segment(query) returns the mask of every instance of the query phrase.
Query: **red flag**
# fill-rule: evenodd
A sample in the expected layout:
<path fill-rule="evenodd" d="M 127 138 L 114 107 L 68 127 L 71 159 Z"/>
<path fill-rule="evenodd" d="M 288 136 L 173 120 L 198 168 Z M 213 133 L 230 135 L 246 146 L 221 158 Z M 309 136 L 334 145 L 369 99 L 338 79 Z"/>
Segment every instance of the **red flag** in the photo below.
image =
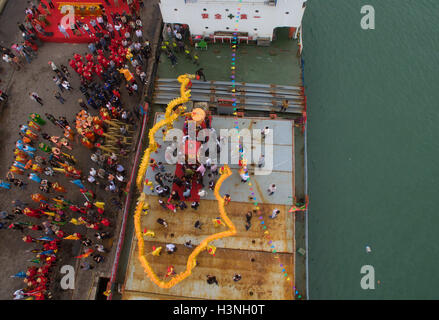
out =
<path fill-rule="evenodd" d="M 85 253 L 76 257 L 77 258 L 85 258 L 89 256 L 93 251 L 93 249 L 88 249 Z"/>

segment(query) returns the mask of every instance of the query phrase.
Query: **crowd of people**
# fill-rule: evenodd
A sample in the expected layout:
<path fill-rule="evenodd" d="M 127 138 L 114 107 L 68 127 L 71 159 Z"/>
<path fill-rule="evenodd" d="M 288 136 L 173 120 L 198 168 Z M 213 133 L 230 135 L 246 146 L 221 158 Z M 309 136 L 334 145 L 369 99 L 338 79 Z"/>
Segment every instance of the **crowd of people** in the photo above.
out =
<path fill-rule="evenodd" d="M 20 139 L 16 141 L 15 160 L 7 175 L 6 181 L 0 181 L 2 188 L 10 189 L 12 184 L 24 190 L 30 183 L 32 188 L 38 187 L 39 191 L 31 195 L 31 200 L 37 204 L 36 208 L 21 200 L 16 200 L 12 215 L 4 211 L 2 219 L 13 219 L 21 215 L 38 220 L 36 221 L 10 221 L 9 226 L 2 220 L 1 227 L 19 231 L 24 234 L 23 241 L 43 246 L 31 251 L 38 255 L 32 262 L 40 265 L 28 267 L 26 271 L 19 271 L 14 277 L 24 279 L 25 287 L 14 293 L 15 299 L 43 299 L 51 297 L 50 282 L 51 269 L 61 248 L 61 239 L 79 240 L 87 250 L 80 258 L 85 258 L 94 251 L 93 259 L 97 264 L 104 260 L 102 253 L 107 251 L 100 242 L 111 235 L 106 229 L 111 225 L 110 221 L 104 214 L 105 202 L 96 200 L 96 184 L 107 191 L 118 192 L 111 200 L 113 206 L 120 209 L 125 183 L 125 169 L 118 157 L 126 155 L 128 151 L 121 148 L 110 154 L 99 148 L 99 140 L 107 130 L 107 125 L 102 121 L 116 121 L 126 124 L 133 121 L 132 116 L 128 116 L 131 112 L 124 109 L 120 101 L 120 95 L 116 82 L 109 85 L 109 92 L 100 110 L 100 116 L 93 116 L 84 109 L 77 113 L 76 133 L 64 115 L 58 118 L 45 112 L 46 121 L 39 113 L 30 113 L 29 122 L 20 126 L 19 131 Z M 92 167 L 86 181 L 77 161 L 70 153 L 78 139 L 92 151 L 91 160 L 96 164 L 96 168 Z M 82 204 L 64 198 L 68 186 L 63 186 L 59 181 L 51 181 L 53 177 L 58 177 L 63 173 L 77 188 L 86 201 Z M 96 243 L 77 232 L 69 235 L 61 229 L 68 223 L 96 230 Z M 62 130 L 64 136 L 51 136 L 43 131 L 47 120 Z M 98 95 L 103 85 L 84 82 L 84 95 L 90 95 L 89 90 L 98 90 Z M 67 80 L 67 75 L 58 68 L 52 68 L 56 77 Z M 27 229 L 42 233 L 38 238 L 25 233 Z M 80 268 L 87 270 L 94 268 L 91 264 L 85 261 Z M 82 139 L 95 142 L 91 145 L 85 144 Z M 88 121 L 93 125 L 86 129 Z M 26 176 L 30 182 L 24 182 Z M 53 62 L 48 63 L 54 67 Z"/>
<path fill-rule="evenodd" d="M 37 113 L 31 113 L 27 124 L 20 125 L 19 131 L 20 139 L 17 140 L 14 152 L 15 159 L 9 170 L 5 181 L 1 182 L 3 187 L 9 189 L 14 185 L 22 190 L 29 188 L 33 190 L 29 200 L 19 199 L 12 201 L 14 207 L 12 215 L 2 210 L 0 227 L 22 233 L 22 241 L 34 245 L 29 251 L 36 254 L 35 258 L 29 261 L 35 264 L 20 271 L 11 277 L 23 279 L 24 287 L 14 293 L 14 299 L 44 299 L 51 298 L 53 289 L 52 283 L 53 277 L 52 269 L 62 251 L 62 241 L 67 240 L 76 240 L 91 244 L 92 242 L 83 235 L 86 231 L 68 233 L 72 225 L 78 226 L 83 225 L 87 228 L 95 230 L 100 238 L 102 233 L 109 235 L 107 230 L 111 224 L 108 218 L 109 214 L 105 209 L 105 202 L 97 200 L 96 194 L 82 181 L 82 173 L 74 156 L 69 153 L 74 148 L 74 133 L 65 117 L 55 118 L 47 113 L 46 117 L 67 133 L 69 138 L 49 135 L 43 131 L 47 125 L 46 121 Z M 102 261 L 102 245 L 98 238 L 95 245 L 93 258 L 95 262 Z M 67 186 L 61 185 L 60 181 L 62 174 L 75 185 L 74 189 L 70 190 L 67 197 Z M 83 201 L 73 200 L 75 188 L 82 195 Z"/>
<path fill-rule="evenodd" d="M 171 154 L 178 159 L 176 166 L 167 167 L 162 162 L 158 162 L 153 158 L 150 159 L 150 165 L 151 169 L 154 173 L 154 182 L 149 182 L 153 193 L 158 195 L 158 204 L 164 211 L 174 215 L 178 210 L 183 211 L 187 209 L 190 201 L 190 206 L 193 210 L 197 210 L 200 205 L 200 200 L 207 197 L 208 192 L 213 192 L 218 178 L 222 170 L 217 164 L 212 162 L 210 152 L 216 152 L 218 157 L 225 142 L 225 138 L 220 136 L 216 136 L 215 129 L 211 127 L 211 118 L 209 114 L 202 122 L 197 125 L 196 130 L 208 129 L 213 133 L 212 137 L 216 137 L 216 150 L 212 151 L 208 149 L 207 144 L 210 137 L 206 137 L 197 148 L 197 153 L 201 154 L 204 153 L 205 159 L 204 163 L 197 162 L 193 164 L 189 164 L 188 158 L 189 156 L 186 143 L 189 138 L 188 131 L 190 116 L 186 117 L 183 128 L 184 135 L 182 140 L 183 144 L 178 145 L 175 140 L 166 147 L 165 158 Z M 251 227 L 251 219 L 254 214 L 260 214 L 256 209 L 245 214 L 245 229 L 248 231 Z M 169 228 L 169 225 L 165 217 L 157 217 L 156 222 L 164 228 Z M 211 220 L 215 227 L 225 226 L 225 224 L 219 216 Z M 177 248 L 175 244 L 171 243 L 166 245 L 166 252 L 169 254 L 176 252 Z M 216 277 L 212 275 L 207 275 L 207 284 L 218 284 Z M 194 218 L 194 229 L 201 229 L 203 224 L 200 219 Z M 171 276 L 175 274 L 174 266 L 171 265 L 167 267 L 166 277 Z M 245 163 L 240 161 L 241 169 L 248 177 L 248 169 Z M 161 247 L 153 247 L 152 255 L 160 255 Z M 230 194 L 225 194 L 224 199 L 226 205 L 230 204 L 231 198 Z M 275 186 L 273 183 L 268 190 L 268 194 L 271 195 L 275 192 Z M 191 240 L 187 240 L 184 245 L 190 249 L 194 246 Z M 232 278 L 235 282 L 241 280 L 241 274 L 235 274 Z M 274 218 L 281 212 L 276 208 L 270 218 Z M 216 248 L 212 246 L 207 252 L 214 254 Z M 265 127 L 262 131 L 266 135 L 269 129 Z M 263 161 L 259 161 L 259 166 L 263 166 Z M 150 235 L 146 229 L 144 235 Z M 243 182 L 247 181 L 241 175 Z M 159 144 L 159 149 L 164 148 Z"/>
<path fill-rule="evenodd" d="M 73 124 L 64 116 L 56 117 L 49 113 L 30 112 L 28 122 L 19 126 L 19 136 L 14 149 L 15 158 L 4 180 L 0 180 L 0 189 L 9 190 L 14 187 L 33 192 L 28 200 L 24 198 L 14 200 L 12 212 L 3 209 L 0 213 L 0 229 L 11 230 L 21 233 L 23 241 L 34 246 L 28 251 L 37 255 L 30 261 L 33 265 L 18 271 L 13 277 L 24 280 L 24 287 L 13 293 L 14 299 L 47 299 L 52 297 L 57 285 L 53 281 L 56 273 L 53 268 L 60 256 L 67 253 L 62 250 L 64 241 L 82 241 L 82 253 L 75 258 L 82 259 L 81 269 L 86 270 L 94 269 L 94 264 L 102 263 L 108 250 L 102 241 L 112 236 L 113 212 L 108 212 L 104 206 L 121 209 L 127 182 L 124 160 L 129 154 L 133 131 L 140 114 L 124 108 L 121 98 L 121 90 L 126 89 L 129 95 L 140 94 L 146 81 L 146 69 L 150 51 L 149 41 L 143 37 L 141 20 L 134 6 L 131 14 L 97 16 L 96 23 L 90 22 L 97 40 L 89 44 L 90 53 L 83 57 L 77 54 L 68 62 L 72 71 L 65 65 L 48 62 L 55 88 L 52 96 L 64 105 L 68 98 L 65 94 L 77 90 L 85 96 L 77 101 L 80 109 Z M 42 0 L 43 12 L 32 3 L 26 11 L 25 21 L 19 27 L 24 38 L 23 44 L 14 44 L 10 49 L 1 47 L 4 60 L 17 68 L 22 66 L 21 56 L 30 64 L 40 44 L 37 34 L 46 35 L 44 29 L 47 24 L 45 17 L 53 9 L 48 0 L 46 9 Z M 71 152 L 78 148 L 90 151 L 92 167 L 79 162 Z M 41 106 L 54 101 L 45 101 L 35 92 L 30 92 L 29 97 Z M 48 120 L 60 130 L 59 135 L 49 135 L 46 130 Z M 80 88 L 75 88 L 70 84 L 73 73 L 79 74 Z M 105 191 L 105 199 L 99 200 L 97 193 Z M 94 230 L 94 236 L 86 235 L 88 229 Z M 1 99 L 7 99 L 7 93 L 0 92 Z M 78 31 L 83 25 L 78 24 Z"/>
<path fill-rule="evenodd" d="M 190 35 L 188 26 L 184 24 L 167 24 L 164 29 L 165 36 L 161 46 L 162 53 L 166 55 L 169 59 L 173 67 L 179 62 L 177 56 L 180 55 L 186 59 L 192 62 L 197 66 L 200 66 L 199 58 L 198 54 L 192 50 L 190 44 L 186 43 L 190 40 Z"/>
<path fill-rule="evenodd" d="M 62 249 L 62 244 L 65 240 L 82 241 L 83 253 L 76 257 L 84 259 L 80 269 L 89 270 L 95 266 L 85 258 L 91 256 L 96 265 L 105 260 L 105 254 L 108 250 L 101 242 L 111 236 L 110 214 L 105 208 L 105 202 L 96 198 L 98 190 L 111 192 L 111 206 L 121 209 L 123 196 L 127 181 L 125 168 L 121 160 L 129 154 L 130 136 L 139 114 L 124 108 L 121 99 L 121 89 L 125 88 L 129 96 L 141 94 L 139 85 L 146 84 L 146 64 L 151 54 L 149 41 L 143 37 L 141 18 L 136 13 L 126 14 L 103 15 L 89 21 L 90 26 L 77 20 L 72 26 L 72 32 L 79 36 L 87 36 L 95 38 L 87 47 L 91 51 L 83 56 L 77 54 L 67 63 L 74 73 L 78 74 L 81 83 L 78 89 L 85 98 L 77 100 L 80 109 L 71 125 L 65 116 L 56 117 L 48 113 L 44 114 L 45 118 L 36 112 L 29 114 L 29 122 L 20 126 L 19 131 L 20 139 L 16 140 L 15 159 L 5 180 L 0 180 L 0 188 L 8 189 L 14 186 L 24 190 L 28 188 L 36 189 L 30 198 L 34 205 L 30 205 L 25 199 L 15 200 L 12 215 L 4 210 L 0 212 L 0 228 L 21 231 L 23 241 L 36 246 L 29 251 L 37 255 L 31 262 L 35 264 L 16 273 L 11 277 L 23 279 L 25 286 L 14 293 L 14 299 L 46 299 L 52 297 L 52 270 Z M 197 210 L 201 199 L 214 190 L 220 169 L 206 154 L 207 162 L 194 164 L 178 163 L 176 172 L 168 172 L 164 164 L 151 159 L 151 168 L 155 171 L 153 191 L 159 196 L 158 203 L 167 212 L 183 211 L 188 208 L 188 200 L 192 209 Z M 27 9 L 25 23 L 19 24 L 24 40 L 22 44 L 14 44 L 10 49 L 2 47 L 3 60 L 18 69 L 23 66 L 21 56 L 30 64 L 39 47 L 38 33 L 48 36 L 44 30 L 51 7 L 49 0 L 43 13 L 33 4 Z M 178 54 L 182 54 L 199 66 L 199 57 L 193 53 L 185 43 L 189 36 L 188 26 L 175 24 L 165 26 L 167 37 L 161 48 L 175 66 Z M 53 91 L 53 97 L 63 105 L 67 100 L 63 93 L 76 90 L 70 83 L 71 75 L 67 66 L 49 61 L 49 66 L 53 72 L 52 79 L 57 89 Z M 82 169 L 70 151 L 82 144 L 91 152 L 92 167 Z M 65 199 L 71 182 L 84 199 L 84 203 Z M 62 135 L 49 135 L 43 131 L 47 120 L 61 129 Z M 245 230 L 251 229 L 251 220 L 255 212 L 250 211 L 245 214 Z M 249 175 L 246 165 L 242 165 L 240 172 L 242 182 L 248 182 Z M 29 92 L 30 98 L 42 106 L 46 102 L 35 92 Z M 207 128 L 213 130 L 209 115 L 197 130 Z M 177 250 L 173 243 L 166 245 L 166 250 L 170 255 Z M 207 283 L 219 285 L 215 276 L 207 275 Z M 85 236 L 88 229 L 95 229 L 95 240 Z M 199 68 L 196 73 L 198 79 L 206 80 L 203 69 Z M 160 217 L 155 221 L 166 229 L 168 225 L 165 219 Z M 217 227 L 225 224 L 217 217 L 211 221 Z M 268 189 L 268 194 L 273 195 L 277 188 L 273 183 Z M 175 275 L 174 266 L 168 266 L 167 276 Z M 275 219 L 281 211 L 275 208 L 270 218 Z M 193 228 L 201 229 L 203 222 L 196 220 Z M 68 179 L 69 185 L 62 185 L 61 174 Z M 185 119 L 184 131 L 187 136 L 189 118 Z M 221 137 L 217 137 L 217 152 L 220 153 Z M 227 193 L 224 198 L 226 206 L 231 200 L 231 196 Z M 184 245 L 190 249 L 194 245 L 189 239 Z M 234 274 L 233 281 L 241 281 L 241 275 Z M 263 137 L 268 133 L 266 128 L 261 130 Z M 257 166 L 262 167 L 263 159 L 262 155 Z M 6 94 L 0 91 L 0 98 L 7 98 Z M 81 229 L 70 232 L 73 226 Z M 59 30 L 68 37 L 67 30 Z"/>
<path fill-rule="evenodd" d="M 18 27 L 22 37 L 22 41 L 13 43 L 10 48 L 2 46 L 0 48 L 2 52 L 2 57 L 3 61 L 11 65 L 16 70 L 20 70 L 24 65 L 23 59 L 30 64 L 37 56 L 37 52 L 42 43 L 38 35 L 38 29 L 47 22 L 46 16 L 48 12 L 41 12 L 35 4 L 31 3 L 29 7 L 26 10 L 26 14 L 24 22 L 17 22 Z"/>
<path fill-rule="evenodd" d="M 26 14 L 25 21 L 21 23 L 17 21 L 18 28 L 20 32 L 22 40 L 12 44 L 10 48 L 0 45 L 0 49 L 3 62 L 11 66 L 16 71 L 20 70 L 24 67 L 25 61 L 29 64 L 38 56 L 37 52 L 42 43 L 38 36 L 37 31 L 34 27 L 33 23 L 39 26 L 44 23 L 45 14 L 40 11 L 35 4 L 31 3 L 26 10 Z M 8 98 L 8 94 L 6 93 L 6 89 L 0 89 L 0 107 Z"/>
<path fill-rule="evenodd" d="M 111 12 L 107 13 L 104 4 L 98 4 L 99 8 L 96 7 L 95 11 L 99 13 L 87 22 L 77 19 L 71 22 L 69 28 L 73 35 L 81 37 L 84 36 L 91 38 L 92 42 L 91 43 L 99 44 L 103 39 L 114 38 L 119 38 L 129 41 L 134 33 L 138 40 L 142 41 L 143 37 L 142 24 L 139 14 L 139 9 L 143 7 L 143 1 L 140 1 L 140 5 L 138 9 L 133 3 L 129 4 L 129 13 L 124 11 L 120 14 L 117 12 Z M 59 31 L 63 34 L 65 38 L 70 38 L 70 35 L 65 27 L 60 22 L 57 26 Z M 80 8 L 79 16 L 83 16 Z M 85 10 L 85 7 L 81 8 Z M 127 2 L 126 0 L 121 1 Z"/>

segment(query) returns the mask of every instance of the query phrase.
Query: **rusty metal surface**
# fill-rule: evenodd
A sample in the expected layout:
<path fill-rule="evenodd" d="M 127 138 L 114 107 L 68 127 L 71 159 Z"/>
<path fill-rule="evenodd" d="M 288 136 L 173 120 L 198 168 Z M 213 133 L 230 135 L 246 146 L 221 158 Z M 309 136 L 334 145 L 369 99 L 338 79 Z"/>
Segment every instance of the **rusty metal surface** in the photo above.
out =
<path fill-rule="evenodd" d="M 151 298 L 148 294 L 156 294 L 199 299 L 292 299 L 291 286 L 283 279 L 283 275 L 267 241 L 263 239 L 263 231 L 259 220 L 255 215 L 252 219 L 252 225 L 249 231 L 245 231 L 245 213 L 253 208 L 252 204 L 231 202 L 226 208 L 229 216 L 237 229 L 236 236 L 212 242 L 218 248 L 215 257 L 205 252 L 201 254 L 197 260 L 199 264 L 189 278 L 169 290 L 160 289 L 147 278 L 137 258 L 137 242 L 133 239 L 128 269 L 126 276 L 125 291 L 135 295 L 138 299 Z M 188 209 L 174 213 L 165 210 L 159 206 L 157 201 L 158 197 L 152 196 L 148 197 L 151 207 L 149 212 L 142 220 L 142 227 L 155 232 L 155 238 L 145 238 L 145 253 L 152 253 L 152 246 L 163 246 L 161 257 L 157 257 L 147 254 L 148 259 L 157 274 L 164 277 L 168 266 L 174 265 L 176 272 L 182 272 L 186 267 L 186 261 L 192 249 L 186 248 L 183 244 L 190 239 L 195 246 L 208 235 L 225 230 L 223 227 L 215 228 L 210 220 L 217 216 L 217 201 L 202 200 L 198 210 Z M 292 214 L 287 212 L 288 206 L 264 204 L 261 207 L 265 224 L 272 235 L 273 243 L 280 254 L 282 263 L 286 266 L 290 274 L 294 274 L 294 218 Z M 206 274 L 215 275 L 220 283 L 219 287 L 206 284 Z M 165 247 L 169 242 L 177 245 L 177 252 L 173 254 L 166 254 Z M 281 214 L 275 219 L 267 218 L 274 207 L 280 208 Z M 164 228 L 155 222 L 159 216 L 168 222 L 168 228 Z M 236 283 L 231 279 L 235 273 L 241 274 L 242 280 Z M 199 219 L 203 224 L 201 230 L 194 228 L 194 222 Z M 154 299 L 171 299 L 165 296 L 153 296 Z M 130 299 L 125 294 L 123 299 Z M 140 295 L 146 292 L 147 296 Z M 254 292 L 252 297 L 249 292 Z"/>
<path fill-rule="evenodd" d="M 234 174 L 222 185 L 221 194 L 228 193 L 232 195 L 232 201 L 226 208 L 228 215 L 237 228 L 237 235 L 212 242 L 217 248 L 215 257 L 204 251 L 197 259 L 198 264 L 191 276 L 171 289 L 160 289 L 145 274 L 138 260 L 137 241 L 133 238 L 125 281 L 123 299 L 273 299 L 278 300 L 293 299 L 293 292 L 291 282 L 286 281 L 279 265 L 279 261 L 283 264 L 289 275 L 293 276 L 295 272 L 294 257 L 295 248 L 294 217 L 288 210 L 294 194 L 294 142 L 292 121 L 242 118 L 239 123 L 240 128 L 261 129 L 267 125 L 271 128 L 275 127 L 274 140 L 278 149 L 275 164 L 280 169 L 267 176 L 252 176 L 252 186 L 259 203 L 265 225 L 270 232 L 271 238 L 280 258 L 276 260 L 264 235 L 260 219 L 254 214 L 251 222 L 252 226 L 247 232 L 245 228 L 245 214 L 254 208 L 254 204 L 248 198 L 250 194 L 249 186 L 241 183 L 237 168 L 233 169 Z M 158 204 L 158 197 L 151 194 L 149 189 L 145 188 L 151 208 L 148 214 L 142 217 L 142 229 L 155 231 L 155 238 L 145 237 L 145 251 L 149 262 L 159 277 L 165 277 L 168 266 L 173 265 L 177 273 L 184 271 L 188 257 L 192 250 L 184 246 L 185 241 L 191 240 L 194 247 L 209 235 L 226 230 L 222 227 L 215 228 L 211 220 L 219 216 L 217 201 L 213 200 L 213 192 L 209 192 L 206 200 L 201 200 L 198 210 L 188 208 L 183 211 L 179 210 L 175 213 L 164 209 Z M 216 129 L 234 127 L 234 119 L 229 117 L 214 117 L 212 124 Z M 270 183 L 276 183 L 279 187 L 274 196 L 268 196 L 266 189 Z M 220 286 L 206 284 L 206 274 L 215 275 Z M 152 157 L 158 161 L 164 161 L 163 153 L 166 148 L 165 144 Z M 177 253 L 167 254 L 165 248 L 169 242 L 177 246 Z M 162 246 L 162 254 L 158 257 L 150 255 L 153 246 Z M 276 207 L 282 213 L 275 219 L 268 218 Z M 155 221 L 160 217 L 168 222 L 168 228 L 164 228 Z M 232 278 L 235 273 L 241 274 L 242 280 L 235 283 Z M 154 171 L 148 169 L 147 178 L 154 182 Z M 197 220 L 203 223 L 201 230 L 193 227 Z M 176 166 L 165 165 L 167 171 L 172 173 Z M 163 141 L 161 131 L 156 135 L 157 141 Z M 161 119 L 163 115 L 157 114 L 156 121 Z M 182 126 L 182 121 L 174 126 L 178 128 Z M 289 160 L 288 164 L 282 163 Z"/>
<path fill-rule="evenodd" d="M 127 273 L 125 287 L 125 294 L 135 292 L 147 293 L 199 299 L 242 300 L 260 299 L 277 300 L 288 300 L 293 299 L 293 291 L 290 282 L 285 280 L 278 263 L 274 258 L 272 253 L 226 249 L 217 249 L 215 258 L 204 251 L 197 260 L 199 264 L 194 270 L 190 277 L 170 289 L 161 289 L 154 284 L 146 277 L 140 264 L 137 259 L 131 260 Z M 148 256 L 149 261 L 159 276 L 165 278 L 167 267 L 173 265 L 177 273 L 183 271 L 186 267 L 186 262 L 191 250 L 181 245 L 177 245 L 177 251 L 170 255 L 164 252 L 160 257 Z M 294 260 L 294 254 L 279 254 L 281 261 L 292 275 Z M 216 276 L 219 285 L 209 285 L 205 279 L 208 274 Z M 153 245 L 163 245 L 163 243 L 155 242 L 150 242 L 145 245 L 145 249 L 151 251 Z M 232 278 L 236 272 L 243 276 L 239 282 L 234 282 Z M 137 244 L 132 249 L 137 251 Z M 164 295 L 157 298 L 166 299 Z M 132 256 L 136 256 L 135 251 Z"/>
<path fill-rule="evenodd" d="M 142 230 L 145 229 L 155 231 L 155 238 L 144 237 L 146 242 L 150 240 L 178 244 L 183 244 L 190 239 L 196 245 L 209 235 L 226 230 L 226 227 L 214 227 L 212 220 L 219 216 L 216 201 L 204 200 L 201 201 L 198 210 L 194 210 L 190 207 L 183 211 L 179 210 L 175 213 L 164 209 L 158 204 L 158 197 L 150 196 L 148 198 L 151 208 L 146 216 L 142 217 Z M 236 249 L 271 252 L 270 246 L 266 240 L 262 239 L 263 233 L 260 218 L 259 220 L 255 213 L 251 221 L 252 226 L 247 232 L 245 229 L 245 214 L 255 207 L 249 203 L 245 203 L 231 202 L 226 208 L 228 216 L 235 225 L 238 233 L 234 236 L 214 241 L 213 244 L 218 247 Z M 278 252 L 287 253 L 294 253 L 294 223 L 293 214 L 287 212 L 289 207 L 281 205 L 261 204 L 260 208 L 263 213 L 262 215 L 266 226 L 274 235 L 272 240 Z M 165 228 L 158 224 L 156 221 L 159 217 L 166 220 L 169 226 Z M 278 209 L 282 212 L 274 219 L 269 218 L 274 208 Z M 198 219 L 203 225 L 201 231 L 193 226 Z"/>

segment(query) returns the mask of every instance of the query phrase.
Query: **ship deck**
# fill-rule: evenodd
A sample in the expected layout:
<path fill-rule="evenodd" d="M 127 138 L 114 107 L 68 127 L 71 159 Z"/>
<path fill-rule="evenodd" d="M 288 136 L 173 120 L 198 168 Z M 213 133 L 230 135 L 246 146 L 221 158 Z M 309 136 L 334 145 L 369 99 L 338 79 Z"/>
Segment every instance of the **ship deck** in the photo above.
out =
<path fill-rule="evenodd" d="M 197 259 L 198 265 L 189 277 L 170 289 L 160 289 L 146 275 L 137 257 L 138 253 L 137 240 L 133 237 L 122 299 L 263 299 L 286 300 L 293 299 L 295 237 L 294 232 L 294 215 L 287 212 L 294 192 L 294 177 L 293 173 L 294 161 L 294 122 L 290 120 L 272 120 L 264 118 L 240 118 L 240 127 L 262 128 L 267 125 L 274 129 L 277 144 L 273 145 L 274 155 L 274 170 L 272 174 L 264 176 L 251 176 L 252 186 L 262 214 L 261 219 L 254 214 L 251 229 L 245 231 L 245 214 L 254 208 L 254 202 L 249 200 L 250 192 L 248 185 L 241 183 L 237 165 L 231 165 L 233 175 L 222 184 L 220 194 L 228 193 L 232 195 L 232 201 L 226 208 L 229 217 L 236 226 L 237 232 L 235 236 L 221 239 L 211 242 L 217 249 L 215 257 L 203 251 Z M 174 213 L 164 210 L 158 203 L 158 197 L 153 195 L 149 188 L 145 188 L 151 208 L 148 214 L 142 218 L 142 230 L 146 228 L 155 232 L 155 238 L 145 238 L 145 253 L 150 264 L 159 277 L 164 277 L 168 266 L 173 265 L 177 273 L 184 271 L 188 257 L 193 249 L 185 248 L 184 243 L 190 239 L 196 245 L 209 235 L 225 230 L 224 226 L 216 228 L 211 221 L 219 215 L 217 202 L 210 191 L 206 200 L 201 200 L 198 210 L 188 209 Z M 213 116 L 212 127 L 217 128 L 235 128 L 234 117 Z M 153 246 L 164 248 L 169 242 L 177 245 L 177 252 L 170 255 L 163 253 L 158 257 L 150 255 Z M 220 286 L 206 284 L 206 274 L 215 275 Z M 279 188 L 272 196 L 268 196 L 266 189 L 271 183 L 275 183 Z M 165 144 L 154 155 L 156 161 L 164 160 Z M 168 228 L 163 228 L 155 222 L 160 217 L 168 222 Z M 276 219 L 269 218 L 274 208 L 282 211 Z M 149 167 L 146 178 L 153 181 L 154 172 Z M 243 277 L 238 283 L 231 279 L 236 272 Z M 263 237 L 266 230 L 272 235 L 272 243 Z M 194 223 L 199 220 L 203 225 L 201 230 L 194 228 Z M 162 141 L 162 132 L 157 132 L 156 137 L 157 141 Z M 292 277 L 291 281 L 285 281 L 285 271 Z M 167 166 L 167 172 L 175 171 L 175 166 Z M 161 120 L 164 114 L 157 114 L 155 122 Z M 182 119 L 173 126 L 177 128 L 182 127 Z M 271 251 L 276 248 L 277 260 Z"/>
<path fill-rule="evenodd" d="M 288 28 L 277 28 L 275 31 L 276 39 L 267 47 L 250 44 L 241 43 L 237 52 L 236 61 L 236 76 L 235 81 L 240 82 L 298 86 L 302 85 L 300 60 L 296 56 L 298 48 L 297 41 L 288 39 Z M 190 73 L 194 74 L 198 68 L 203 67 L 207 80 L 226 81 L 230 81 L 231 51 L 230 44 L 225 43 L 208 44 L 208 50 L 195 49 L 195 51 L 199 57 L 199 67 L 179 53 L 176 56 L 178 60 L 176 65 L 172 67 L 169 59 L 164 53 L 160 57 L 160 62 L 157 76 L 160 78 L 177 78 L 180 74 Z"/>
<path fill-rule="evenodd" d="M 274 139 L 274 170 L 271 176 L 251 176 L 255 181 L 253 190 L 263 213 L 263 220 L 273 237 L 271 245 L 264 237 L 264 232 L 258 218 L 253 216 L 251 230 L 245 231 L 245 213 L 255 207 L 249 200 L 249 187 L 241 183 L 235 166 L 231 166 L 234 174 L 223 184 L 220 194 L 232 194 L 232 201 L 226 209 L 237 230 L 236 236 L 212 242 L 217 248 L 215 258 L 204 251 L 197 260 L 199 264 L 188 278 L 170 289 L 160 289 L 145 275 L 137 256 L 137 243 L 133 230 L 133 218 L 128 223 L 127 236 L 121 258 L 121 266 L 118 275 L 119 283 L 123 283 L 120 299 L 281 299 L 292 299 L 304 297 L 306 276 L 305 257 L 298 249 L 305 248 L 305 222 L 304 213 L 291 214 L 287 212 L 293 201 L 293 195 L 302 201 L 305 197 L 304 154 L 304 140 L 300 128 L 294 127 L 295 115 L 285 115 L 286 120 L 253 117 L 267 117 L 267 112 L 245 112 L 245 118 L 239 118 L 239 128 L 262 128 L 267 125 L 271 128 L 276 127 Z M 193 211 L 190 207 L 183 212 L 179 210 L 174 216 L 162 209 L 157 203 L 158 197 L 151 195 L 150 190 L 145 190 L 152 205 L 150 213 L 142 218 L 142 227 L 156 231 L 155 239 L 145 238 L 145 253 L 151 252 L 152 245 L 164 247 L 167 243 L 175 243 L 178 248 L 176 253 L 169 255 L 165 252 L 159 257 L 147 255 L 155 272 L 164 277 L 167 267 L 172 264 L 177 273 L 184 270 L 190 250 L 182 245 L 189 240 L 196 244 L 215 230 L 209 219 L 218 217 L 217 204 L 210 189 L 206 200 L 202 200 L 197 211 Z M 302 86 L 301 60 L 297 56 L 297 41 L 287 39 L 288 31 L 280 27 L 276 32 L 277 38 L 270 47 L 242 44 L 238 50 L 236 80 L 240 82 L 297 86 Z M 203 67 L 207 80 L 229 81 L 231 56 L 230 44 L 209 44 L 207 52 L 198 50 L 201 66 L 196 66 L 181 55 L 177 55 L 178 64 L 172 68 L 166 55 L 161 55 L 157 73 L 157 78 L 176 78 L 181 74 L 195 72 L 199 67 Z M 165 106 L 152 104 L 149 128 L 160 118 Z M 216 123 L 225 128 L 234 127 L 234 118 L 214 116 L 213 127 Z M 165 218 L 170 227 L 161 230 L 155 220 L 159 217 Z M 207 285 L 206 274 L 215 275 L 220 285 Z M 194 218 L 206 220 L 202 230 L 194 229 Z M 266 189 L 273 182 L 279 187 L 274 195 L 268 196 Z M 274 208 L 281 209 L 281 214 L 274 220 L 268 218 Z M 231 279 L 235 273 L 240 273 L 243 279 L 236 283 Z M 160 154 L 154 154 L 155 160 L 162 159 Z M 147 177 L 155 181 L 148 169 Z M 156 141 L 162 141 L 159 132 Z M 174 127 L 179 128 L 182 123 L 177 123 Z M 273 247 L 278 251 L 272 254 Z"/>

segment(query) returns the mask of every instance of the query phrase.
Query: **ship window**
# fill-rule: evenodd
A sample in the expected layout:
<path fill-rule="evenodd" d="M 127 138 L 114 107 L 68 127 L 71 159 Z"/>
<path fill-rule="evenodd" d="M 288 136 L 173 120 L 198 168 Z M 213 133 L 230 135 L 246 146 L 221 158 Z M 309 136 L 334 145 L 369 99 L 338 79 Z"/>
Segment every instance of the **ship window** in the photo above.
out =
<path fill-rule="evenodd" d="M 257 31 L 259 29 L 255 28 L 254 27 L 254 31 Z"/>
<path fill-rule="evenodd" d="M 205 29 L 208 29 L 208 27 L 205 27 Z"/>
<path fill-rule="evenodd" d="M 256 13 L 259 13 L 259 10 L 255 10 Z"/>
<path fill-rule="evenodd" d="M 229 27 L 226 27 L 226 30 L 229 30 Z"/>
<path fill-rule="evenodd" d="M 177 7 L 176 9 L 175 7 L 174 11 L 178 11 Z"/>
<path fill-rule="evenodd" d="M 203 11 L 207 11 L 206 7 L 205 9 L 204 7 Z"/>
<path fill-rule="evenodd" d="M 226 12 L 230 11 L 228 10 L 230 9 L 225 9 Z"/>
<path fill-rule="evenodd" d="M 285 14 L 289 14 L 289 12 L 285 12 Z"/>

